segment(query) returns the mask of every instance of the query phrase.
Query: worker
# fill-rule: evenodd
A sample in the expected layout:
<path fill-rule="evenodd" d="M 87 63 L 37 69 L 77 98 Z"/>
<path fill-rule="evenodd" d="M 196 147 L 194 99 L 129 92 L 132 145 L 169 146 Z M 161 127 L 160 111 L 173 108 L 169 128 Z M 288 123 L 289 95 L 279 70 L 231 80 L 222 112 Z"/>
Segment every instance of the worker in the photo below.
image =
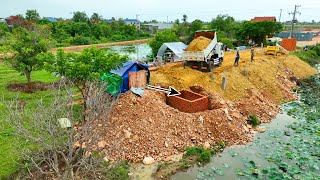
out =
<path fill-rule="evenodd" d="M 254 47 L 252 45 L 251 52 L 251 62 L 254 62 L 254 58 L 255 52 L 254 51 Z"/>
<path fill-rule="evenodd" d="M 239 50 L 237 50 L 236 54 L 235 63 L 234 61 L 234 66 L 238 66 L 238 65 L 240 58 Z"/>

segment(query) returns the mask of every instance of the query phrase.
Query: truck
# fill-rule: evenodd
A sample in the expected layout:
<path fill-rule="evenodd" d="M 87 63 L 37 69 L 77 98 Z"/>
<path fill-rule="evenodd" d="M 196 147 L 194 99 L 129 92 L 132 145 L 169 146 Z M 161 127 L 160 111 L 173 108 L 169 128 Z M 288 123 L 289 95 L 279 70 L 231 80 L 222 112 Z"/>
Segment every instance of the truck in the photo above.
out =
<path fill-rule="evenodd" d="M 182 58 L 184 62 L 184 67 L 188 66 L 193 68 L 196 66 L 198 70 L 202 71 L 204 68 L 208 71 L 212 73 L 214 66 L 221 66 L 224 58 L 224 48 L 223 44 L 217 41 L 217 34 L 215 30 L 201 30 L 195 32 L 194 39 L 195 39 L 201 36 L 208 38 L 212 40 L 208 46 L 204 49 L 201 51 L 184 51 L 182 55 Z"/>

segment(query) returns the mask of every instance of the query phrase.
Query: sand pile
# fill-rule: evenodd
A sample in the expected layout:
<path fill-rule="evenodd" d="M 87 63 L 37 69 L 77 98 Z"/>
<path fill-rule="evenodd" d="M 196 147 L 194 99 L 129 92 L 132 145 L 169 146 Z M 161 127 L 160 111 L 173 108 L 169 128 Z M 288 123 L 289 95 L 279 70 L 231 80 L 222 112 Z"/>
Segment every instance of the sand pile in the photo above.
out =
<path fill-rule="evenodd" d="M 150 156 L 157 160 L 163 160 L 169 156 L 181 153 L 188 147 L 193 145 L 198 146 L 202 146 L 206 141 L 213 145 L 223 141 L 229 144 L 243 144 L 249 140 L 247 135 L 249 127 L 246 126 L 246 118 L 239 113 L 230 102 L 224 101 L 215 102 L 218 109 L 191 114 L 180 112 L 166 104 L 164 94 L 153 91 L 146 91 L 144 97 L 138 97 L 130 93 L 125 94 L 121 96 L 112 113 L 109 119 L 102 118 L 96 122 L 95 130 L 100 136 L 100 141 L 105 143 L 99 143 L 107 145 L 99 148 L 103 150 L 110 160 L 127 160 L 131 162 L 141 162 L 145 156 Z"/>
<path fill-rule="evenodd" d="M 212 40 L 208 38 L 201 36 L 199 37 L 198 37 L 192 41 L 186 49 L 185 51 L 201 51 L 205 49 L 210 43 Z"/>

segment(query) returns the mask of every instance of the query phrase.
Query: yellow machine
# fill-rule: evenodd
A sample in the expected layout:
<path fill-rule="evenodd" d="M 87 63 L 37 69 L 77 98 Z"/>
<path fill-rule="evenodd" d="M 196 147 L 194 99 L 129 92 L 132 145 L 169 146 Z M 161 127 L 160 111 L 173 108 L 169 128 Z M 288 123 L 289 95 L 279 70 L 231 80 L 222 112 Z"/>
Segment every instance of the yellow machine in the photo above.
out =
<path fill-rule="evenodd" d="M 268 55 L 272 55 L 277 56 L 279 54 L 286 54 L 286 50 L 283 48 L 279 46 L 267 46 L 266 50 L 266 54 Z"/>
<path fill-rule="evenodd" d="M 266 54 L 269 55 L 274 55 L 275 56 L 279 53 L 281 53 L 280 50 L 281 49 L 277 46 L 267 46 L 266 50 Z"/>

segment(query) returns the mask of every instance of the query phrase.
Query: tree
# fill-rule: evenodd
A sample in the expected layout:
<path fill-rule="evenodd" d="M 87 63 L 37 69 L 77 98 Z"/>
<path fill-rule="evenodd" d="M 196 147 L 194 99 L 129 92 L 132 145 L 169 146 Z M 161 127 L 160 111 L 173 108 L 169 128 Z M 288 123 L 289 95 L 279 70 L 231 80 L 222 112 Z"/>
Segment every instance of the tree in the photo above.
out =
<path fill-rule="evenodd" d="M 179 25 L 180 24 L 180 20 L 178 19 L 177 18 L 174 22 L 174 24 Z"/>
<path fill-rule="evenodd" d="M 182 20 L 184 24 L 187 24 L 187 20 L 188 18 L 186 14 L 184 14 Z"/>
<path fill-rule="evenodd" d="M 31 82 L 31 72 L 34 70 L 41 69 L 43 64 L 37 58 L 40 53 L 44 53 L 48 51 L 51 47 L 50 36 L 50 31 L 47 27 L 43 26 L 35 26 L 33 31 L 29 31 L 21 27 L 15 28 L 13 31 L 13 38 L 7 42 L 11 49 L 13 56 L 9 56 L 5 58 L 8 63 L 16 70 L 22 74 L 26 76 L 28 84 Z"/>
<path fill-rule="evenodd" d="M 90 22 L 93 24 L 97 24 L 102 22 L 103 21 L 103 17 L 97 13 L 93 13 L 93 14 L 90 19 Z"/>
<path fill-rule="evenodd" d="M 97 144 L 101 141 L 99 136 L 94 130 L 94 122 L 99 116 L 109 114 L 115 101 L 105 92 L 105 86 L 99 82 L 93 82 L 88 84 L 90 97 L 90 101 L 88 104 L 88 110 L 86 114 L 87 121 L 81 121 L 81 116 L 75 111 L 75 107 L 71 105 L 78 101 L 75 97 L 75 92 L 71 82 L 61 80 L 59 84 L 60 88 L 47 95 L 46 98 L 39 99 L 31 113 L 20 106 L 20 99 L 15 99 L 7 104 L 7 108 L 5 121 L 15 130 L 12 132 L 15 139 L 11 145 L 16 147 L 16 152 L 11 153 L 22 157 L 21 167 L 25 168 L 18 171 L 18 178 L 10 177 L 13 179 L 19 179 L 23 176 L 23 179 L 54 179 L 61 180 L 82 178 L 83 179 L 111 179 L 107 177 L 109 169 L 103 159 L 104 155 L 100 153 L 96 153 L 92 155 L 93 151 L 98 151 Z M 21 148 L 21 144 L 15 142 L 23 142 L 29 145 Z M 70 127 L 63 127 L 61 124 L 67 125 L 70 122 Z M 65 120 L 59 121 L 62 118 L 68 118 Z M 49 96 L 51 101 L 46 101 Z"/>
<path fill-rule="evenodd" d="M 272 37 L 277 33 L 278 33 L 283 29 L 283 25 L 282 24 L 278 22 L 266 21 L 261 22 L 257 22 L 245 21 L 247 22 L 243 22 L 240 27 L 237 31 L 236 33 L 239 40 L 245 41 L 247 42 L 250 40 L 258 44 L 265 41 L 266 36 L 271 37 Z"/>
<path fill-rule="evenodd" d="M 71 19 L 75 22 L 88 22 L 89 19 L 86 13 L 84 12 L 77 11 L 73 13 L 73 18 Z"/>
<path fill-rule="evenodd" d="M 175 33 L 171 30 L 164 30 L 166 31 L 162 31 L 156 34 L 155 38 L 149 42 L 149 44 L 152 49 L 152 54 L 154 57 L 157 56 L 157 53 L 159 49 L 163 44 L 163 43 L 170 42 L 175 42 L 179 41 L 179 40 Z"/>
<path fill-rule="evenodd" d="M 48 71 L 64 76 L 75 83 L 76 87 L 78 88 L 82 95 L 84 101 L 83 106 L 84 113 L 86 112 L 89 95 L 88 92 L 88 83 L 96 80 L 100 78 L 104 72 L 109 72 L 113 69 L 116 69 L 123 65 L 121 64 L 127 61 L 127 56 L 120 56 L 119 54 L 111 52 L 107 52 L 103 49 L 99 49 L 95 47 L 84 49 L 80 54 L 74 53 L 65 53 L 63 50 L 59 49 L 55 57 L 52 53 L 42 54 L 41 59 L 44 61 L 45 67 Z"/>
<path fill-rule="evenodd" d="M 236 31 L 239 27 L 239 23 L 235 21 L 236 20 L 232 17 L 228 15 L 218 15 L 216 18 L 211 21 L 209 25 L 210 29 L 216 29 L 219 31 L 223 32 L 221 35 L 224 37 L 231 38 L 235 38 L 235 35 Z"/>
<path fill-rule="evenodd" d="M 191 23 L 190 29 L 191 33 L 193 33 L 197 31 L 202 29 L 203 25 L 202 21 L 197 19 L 195 20 Z"/>
<path fill-rule="evenodd" d="M 25 16 L 26 20 L 27 20 L 31 21 L 36 22 L 40 20 L 40 16 L 38 12 L 36 11 L 38 10 L 27 10 L 26 13 L 26 18 Z"/>

